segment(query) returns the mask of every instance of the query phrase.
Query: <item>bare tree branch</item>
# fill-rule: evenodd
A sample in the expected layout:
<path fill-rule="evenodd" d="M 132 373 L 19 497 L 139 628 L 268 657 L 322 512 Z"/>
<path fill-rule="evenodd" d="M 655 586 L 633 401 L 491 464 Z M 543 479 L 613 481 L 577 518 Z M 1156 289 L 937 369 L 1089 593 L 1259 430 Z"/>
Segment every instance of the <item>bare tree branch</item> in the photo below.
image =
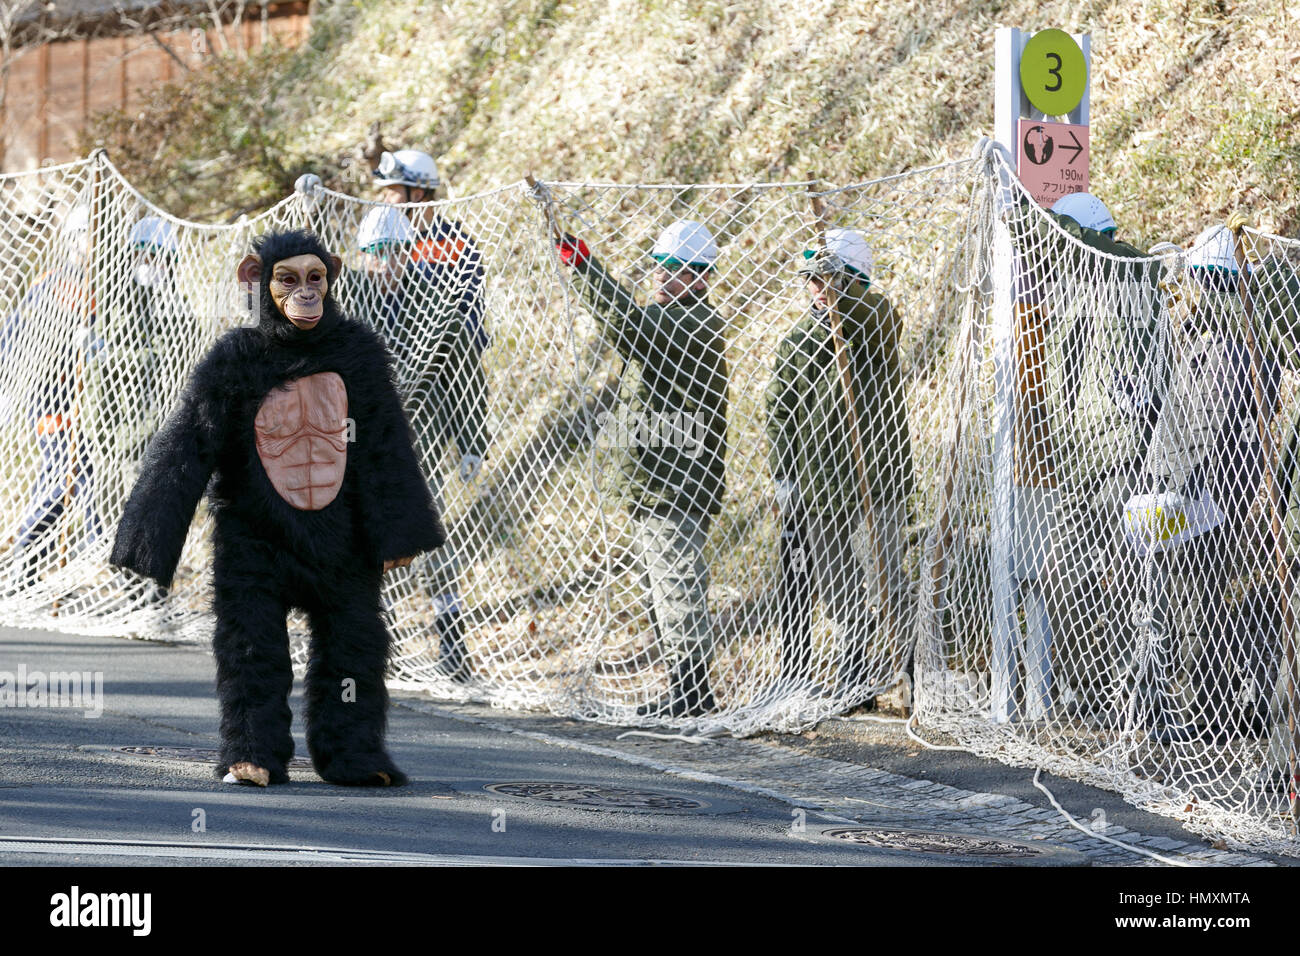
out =
<path fill-rule="evenodd" d="M 359 158 L 368 163 L 370 168 L 376 167 L 383 153 L 387 148 L 384 144 L 380 122 L 376 121 L 371 125 L 366 139 L 358 150 Z"/>
<path fill-rule="evenodd" d="M 170 45 L 163 42 L 160 36 L 160 31 L 150 31 L 148 35 L 157 46 L 161 49 L 177 64 L 183 69 L 188 72 L 190 68 L 175 52 Z"/>
<path fill-rule="evenodd" d="M 208 0 L 208 5 L 214 29 L 217 35 L 221 48 L 222 54 L 228 54 L 230 50 L 223 27 L 223 22 L 221 12 L 219 7 L 215 0 Z"/>

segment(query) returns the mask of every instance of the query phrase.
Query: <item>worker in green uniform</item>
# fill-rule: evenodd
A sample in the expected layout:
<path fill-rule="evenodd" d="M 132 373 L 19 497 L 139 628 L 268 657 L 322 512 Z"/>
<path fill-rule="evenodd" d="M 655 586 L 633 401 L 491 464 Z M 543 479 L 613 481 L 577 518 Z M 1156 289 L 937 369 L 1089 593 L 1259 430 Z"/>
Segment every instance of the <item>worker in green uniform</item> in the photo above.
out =
<path fill-rule="evenodd" d="M 913 488 L 913 462 L 899 354 L 900 319 L 887 298 L 872 286 L 873 256 L 864 236 L 852 230 L 834 229 L 826 232 L 824 249 L 806 251 L 801 273 L 807 280 L 812 302 L 810 311 L 781 342 L 766 397 L 770 464 L 785 528 L 797 527 L 808 584 L 824 605 L 839 652 L 838 686 L 841 693 L 880 687 L 897 673 L 910 648 L 910 628 L 905 626 L 911 588 L 903 571 L 903 535 Z M 782 673 L 806 678 L 811 660 L 811 634 L 786 634 L 783 650 Z M 831 310 L 838 311 L 847 358 L 848 389 L 837 360 Z M 810 626 L 812 616 L 794 612 L 793 619 Z M 784 587 L 788 603 L 795 588 Z"/>
<path fill-rule="evenodd" d="M 1275 490 L 1282 513 L 1282 543 L 1288 593 L 1283 596 L 1275 567 L 1270 561 L 1269 587 L 1262 590 L 1262 606 L 1247 609 L 1255 631 L 1265 631 L 1262 653 L 1247 655 L 1232 668 L 1248 710 L 1238 728 L 1247 732 L 1270 728 L 1267 760 L 1258 778 L 1265 789 L 1280 793 L 1300 791 L 1300 756 L 1295 753 L 1294 724 L 1300 723 L 1300 690 L 1297 679 L 1295 624 L 1300 618 L 1300 493 L 1300 407 L 1292 400 L 1281 442 Z M 1293 245 L 1274 242 L 1250 268 L 1246 285 L 1262 352 L 1293 372 L 1300 367 L 1300 274 Z M 1245 217 L 1235 213 L 1228 221 L 1228 230 L 1238 233 L 1246 223 Z M 1285 633 L 1287 610 L 1282 601 L 1290 601 L 1291 635 Z M 1271 699 L 1258 691 L 1271 685 Z"/>
<path fill-rule="evenodd" d="M 1248 518 L 1267 475 L 1260 432 L 1270 429 L 1279 394 L 1281 368 L 1258 334 L 1246 336 L 1247 317 L 1232 232 L 1220 224 L 1203 230 L 1185 256 L 1193 306 L 1176 322 L 1170 381 L 1142 468 L 1150 490 L 1131 499 L 1124 516 L 1140 550 L 1149 556 L 1148 615 L 1150 646 L 1147 671 L 1137 685 L 1138 719 L 1159 742 L 1171 744 L 1217 738 L 1236 725 L 1236 698 L 1245 678 L 1237 670 L 1251 655 L 1256 623 L 1241 613 L 1245 602 L 1234 583 L 1249 582 L 1254 568 L 1241 566 L 1239 543 L 1250 526 Z M 1187 663 L 1186 678 L 1178 682 L 1180 661 Z M 1256 324 L 1266 314 L 1256 309 Z"/>
<path fill-rule="evenodd" d="M 1168 341 L 1160 318 L 1165 305 L 1159 262 L 1119 237 L 1117 223 L 1104 202 L 1088 192 L 1064 195 L 1047 211 L 1025 202 L 1009 211 L 1008 225 L 1016 252 L 1016 300 L 1029 316 L 1038 316 L 1046 342 L 1046 368 L 1026 371 L 1046 378 L 1054 446 L 1051 457 L 1054 495 L 1053 538 L 1069 545 L 1053 548 L 1045 567 L 1044 595 L 1051 624 L 1058 696 L 1066 714 L 1117 722 L 1135 645 L 1131 621 L 1142 592 L 1135 555 L 1123 539 L 1123 511 L 1134 490 L 1147 487 L 1142 465 L 1169 381 Z"/>
<path fill-rule="evenodd" d="M 708 602 L 709 568 L 703 553 L 713 517 L 720 512 L 725 486 L 728 368 L 725 356 L 724 322 L 707 300 L 708 284 L 718 256 L 717 244 L 706 226 L 692 220 L 678 220 L 660 233 L 651 253 L 656 262 L 654 302 L 641 306 L 592 254 L 584 241 L 568 236 L 556 240 L 560 260 L 571 269 L 575 285 L 606 338 L 635 376 L 626 375 L 620 410 L 612 417 L 614 438 L 623 450 L 620 487 L 633 524 L 635 543 L 648 594 L 651 617 L 670 676 L 667 694 L 638 708 L 638 716 L 666 718 L 701 717 L 717 708 L 709 677 L 713 638 Z"/>

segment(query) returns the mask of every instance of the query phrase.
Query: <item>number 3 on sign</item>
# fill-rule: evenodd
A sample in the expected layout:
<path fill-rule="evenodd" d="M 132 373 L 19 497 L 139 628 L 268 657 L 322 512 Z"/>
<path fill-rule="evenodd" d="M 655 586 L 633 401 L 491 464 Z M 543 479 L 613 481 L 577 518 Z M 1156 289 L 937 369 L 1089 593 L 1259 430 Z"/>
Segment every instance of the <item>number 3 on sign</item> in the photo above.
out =
<path fill-rule="evenodd" d="M 1046 92 L 1059 92 L 1062 87 L 1060 70 L 1062 63 L 1061 56 L 1055 52 L 1047 52 L 1044 57 L 1053 64 L 1048 70 L 1048 74 L 1056 79 L 1054 83 L 1045 87 Z"/>
<path fill-rule="evenodd" d="M 1086 59 L 1078 44 L 1070 35 L 1059 29 L 1048 29 L 1034 34 L 1025 45 L 1020 60 L 1020 74 L 1021 86 L 1032 105 L 1048 116 L 1064 116 L 1077 107 L 1087 90 L 1088 75 Z"/>

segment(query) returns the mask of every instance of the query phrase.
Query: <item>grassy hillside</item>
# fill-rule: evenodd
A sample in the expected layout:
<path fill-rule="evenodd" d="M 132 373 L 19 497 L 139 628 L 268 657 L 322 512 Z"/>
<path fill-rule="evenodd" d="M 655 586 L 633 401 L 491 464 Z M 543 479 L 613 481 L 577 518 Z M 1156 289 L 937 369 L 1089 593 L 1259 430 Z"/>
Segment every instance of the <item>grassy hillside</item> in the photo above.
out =
<path fill-rule="evenodd" d="M 837 183 L 878 176 L 967 154 L 974 140 L 993 126 L 993 33 L 998 24 L 1092 32 L 1093 189 L 1110 203 L 1125 232 L 1143 241 L 1184 240 L 1237 205 L 1250 209 L 1267 226 L 1291 233 L 1300 223 L 1295 183 L 1300 162 L 1300 7 L 1288 12 L 1284 0 L 1164 0 L 1072 3 L 806 0 L 802 3 L 629 0 L 600 4 L 529 0 L 383 0 L 320 2 L 311 43 L 299 51 L 261 59 L 254 82 L 234 68 L 195 80 L 209 103 L 197 117 L 175 107 L 185 90 L 159 94 L 154 111 L 100 125 L 95 133 L 145 189 L 194 215 L 224 215 L 271 198 L 302 169 L 314 168 L 339 187 L 364 190 L 369 174 L 351 159 L 371 122 L 380 121 L 390 144 L 417 145 L 432 152 L 458 195 L 518 178 L 531 169 L 542 177 L 631 181 L 749 180 L 818 177 Z M 226 172 L 202 187 L 175 173 L 183 163 Z"/>

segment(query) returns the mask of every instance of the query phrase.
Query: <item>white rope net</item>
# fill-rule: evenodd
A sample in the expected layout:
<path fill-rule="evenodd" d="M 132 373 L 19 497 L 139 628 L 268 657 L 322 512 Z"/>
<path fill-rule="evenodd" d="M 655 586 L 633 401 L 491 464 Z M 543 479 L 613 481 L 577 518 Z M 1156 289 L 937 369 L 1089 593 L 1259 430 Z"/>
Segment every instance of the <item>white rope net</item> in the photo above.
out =
<path fill-rule="evenodd" d="M 1186 250 L 1166 244 L 1151 257 L 1122 256 L 1092 235 L 1071 235 L 1001 171 L 1009 184 L 993 208 L 986 281 L 954 394 L 955 422 L 947 438 L 951 476 L 933 518 L 920 594 L 918 714 L 923 725 L 951 732 L 973 751 L 1086 779 L 1235 844 L 1294 853 L 1295 628 L 1289 603 L 1296 545 L 1296 352 L 1300 304 L 1296 243 L 1244 230 L 1239 241 L 1225 229 Z"/>
<path fill-rule="evenodd" d="M 147 443 L 178 398 L 191 368 L 223 331 L 250 319 L 233 271 L 253 236 L 277 227 L 310 227 L 345 260 L 338 301 L 389 341 L 425 474 L 448 523 L 449 545 L 386 577 L 395 682 L 437 694 L 629 725 L 711 731 L 799 730 L 893 688 L 915 670 L 918 718 L 977 751 L 1080 776 L 1238 843 L 1296 852 L 1285 782 L 1295 774 L 1291 584 L 1293 472 L 1299 470 L 1293 345 L 1299 251 L 1285 240 L 1245 231 L 1244 253 L 1255 263 L 1247 287 L 1193 265 L 1198 250 L 1134 260 L 1083 244 L 1017 196 L 992 159 L 961 162 L 820 192 L 807 183 L 661 186 L 523 182 L 469 198 L 399 208 L 415 234 L 404 244 L 368 244 L 366 222 L 377 204 L 317 188 L 234 226 L 180 222 L 148 204 L 102 157 L 1 179 L 0 446 L 7 555 L 0 610 L 6 624 L 195 641 L 209 638 L 209 523 L 201 508 L 169 592 L 107 566 L 112 537 Z M 682 219 L 704 224 L 718 246 L 714 269 L 650 258 L 664 229 Z M 855 259 L 839 230 L 858 230 L 872 260 Z M 305 661 L 305 621 L 290 620 L 296 661 Z"/>

